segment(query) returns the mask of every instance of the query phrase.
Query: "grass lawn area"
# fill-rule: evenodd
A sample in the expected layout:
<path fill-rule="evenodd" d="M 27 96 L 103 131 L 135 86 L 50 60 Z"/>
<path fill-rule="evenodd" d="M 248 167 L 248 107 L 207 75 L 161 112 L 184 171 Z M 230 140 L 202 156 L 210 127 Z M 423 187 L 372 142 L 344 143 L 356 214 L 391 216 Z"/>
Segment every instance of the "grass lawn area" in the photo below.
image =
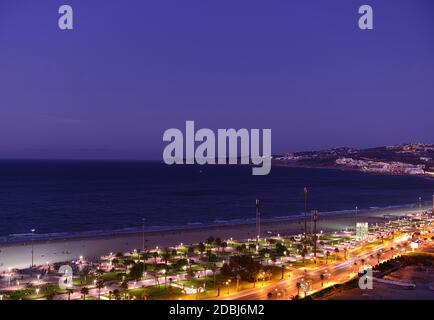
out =
<path fill-rule="evenodd" d="M 108 281 L 118 280 L 118 274 L 121 274 L 118 272 L 105 272 L 107 273 L 103 273 L 100 277 L 101 280 Z"/>
<path fill-rule="evenodd" d="M 199 265 L 192 265 L 191 268 L 192 271 L 203 271 L 205 270 L 205 266 Z"/>
<path fill-rule="evenodd" d="M 213 276 L 205 278 L 206 277 L 195 278 L 197 277 L 186 280 L 183 280 L 176 282 L 177 284 L 182 285 L 186 287 L 192 287 L 192 286 L 196 287 L 205 285 L 206 288 L 211 288 L 213 285 Z M 218 275 L 216 275 L 216 282 L 218 282 L 219 278 L 222 278 Z"/>
<path fill-rule="evenodd" d="M 146 292 L 147 300 L 164 300 L 169 299 L 169 287 L 165 288 L 164 284 L 159 286 L 151 286 L 144 288 L 138 288 L 129 290 L 130 296 L 134 296 L 137 300 L 144 300 L 143 293 Z M 170 298 L 174 300 L 181 298 L 185 296 L 180 288 L 172 287 L 171 289 Z"/>
<path fill-rule="evenodd" d="M 93 280 L 96 279 L 92 276 L 89 275 L 85 277 L 84 276 L 76 277 L 78 278 L 73 278 L 73 285 L 79 286 L 80 285 L 88 285 L 93 284 Z"/>
<path fill-rule="evenodd" d="M 23 300 L 28 300 L 42 298 L 47 296 L 51 294 L 55 295 L 58 294 L 66 293 L 66 291 L 59 288 L 60 287 L 56 284 L 48 284 L 39 287 L 39 294 L 36 294 L 36 287 L 21 289 L 22 290 L 17 290 L 10 292 L 4 292 L 5 295 L 9 296 L 9 299 L 16 300 L 22 299 Z"/>

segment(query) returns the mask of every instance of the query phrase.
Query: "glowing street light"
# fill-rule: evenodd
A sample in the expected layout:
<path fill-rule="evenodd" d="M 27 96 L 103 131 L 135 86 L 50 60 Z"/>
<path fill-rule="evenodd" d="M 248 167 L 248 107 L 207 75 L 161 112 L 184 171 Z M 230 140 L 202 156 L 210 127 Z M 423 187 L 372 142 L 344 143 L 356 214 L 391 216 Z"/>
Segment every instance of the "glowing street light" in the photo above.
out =
<path fill-rule="evenodd" d="M 413 253 L 418 247 L 418 243 L 416 242 L 412 242 L 411 241 L 410 246 L 412 250 Z"/>
<path fill-rule="evenodd" d="M 228 289 L 227 293 L 229 296 L 230 292 L 230 287 L 229 287 L 231 280 L 230 279 L 225 282 L 225 283 L 227 287 L 227 291 Z"/>

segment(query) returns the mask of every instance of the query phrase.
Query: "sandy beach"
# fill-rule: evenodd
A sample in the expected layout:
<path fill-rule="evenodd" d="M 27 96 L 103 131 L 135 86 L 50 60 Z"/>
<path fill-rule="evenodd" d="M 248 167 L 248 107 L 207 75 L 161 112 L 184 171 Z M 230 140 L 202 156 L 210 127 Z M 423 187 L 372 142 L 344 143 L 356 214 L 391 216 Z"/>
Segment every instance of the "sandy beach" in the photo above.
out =
<path fill-rule="evenodd" d="M 34 241 L 34 258 L 35 264 L 39 265 L 47 263 L 61 262 L 75 259 L 82 255 L 88 259 L 111 253 L 131 251 L 142 247 L 142 233 L 130 233 L 132 234 L 112 235 L 71 239 L 60 239 L 48 241 Z M 200 228 L 180 229 L 168 231 L 145 232 L 145 247 L 151 249 L 157 246 L 161 248 L 172 246 L 182 243 L 191 244 L 204 241 L 210 236 L 226 239 L 232 238 L 238 240 L 251 238 L 255 237 L 255 224 L 244 224 L 243 225 L 217 226 Z M 0 245 L 0 271 L 4 271 L 10 268 L 25 268 L 31 265 L 31 242 L 17 243 L 5 243 Z M 337 231 L 355 227 L 355 215 L 347 212 L 320 216 L 317 226 L 318 231 Z M 380 223 L 390 220 L 385 215 L 399 216 L 432 209 L 425 206 L 420 208 L 404 208 L 377 210 L 372 210 L 358 213 L 358 222 L 367 222 L 371 224 Z M 301 233 L 303 228 L 303 217 L 298 217 L 290 220 L 275 221 L 262 223 L 262 236 L 273 234 L 290 235 Z"/>

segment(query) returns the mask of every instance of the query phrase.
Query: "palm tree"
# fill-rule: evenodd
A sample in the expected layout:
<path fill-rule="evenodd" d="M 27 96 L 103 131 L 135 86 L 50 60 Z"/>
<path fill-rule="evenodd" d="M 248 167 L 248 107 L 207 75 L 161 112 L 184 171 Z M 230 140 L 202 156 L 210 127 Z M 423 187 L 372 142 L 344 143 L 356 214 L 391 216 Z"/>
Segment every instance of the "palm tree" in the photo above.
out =
<path fill-rule="evenodd" d="M 241 253 L 246 251 L 246 245 L 244 244 L 239 245 L 241 246 L 237 246 L 236 250 Z"/>
<path fill-rule="evenodd" d="M 101 275 L 105 274 L 104 273 L 104 271 L 100 269 L 97 269 L 96 274 L 97 274 L 97 278 L 100 279 Z"/>
<path fill-rule="evenodd" d="M 248 246 L 249 250 L 249 252 L 253 252 L 255 250 L 256 246 L 254 243 L 250 243 Z"/>
<path fill-rule="evenodd" d="M 218 250 L 219 252 L 221 247 L 222 242 L 223 241 L 219 238 L 216 238 L 214 241 L 214 243 L 216 246 Z"/>
<path fill-rule="evenodd" d="M 301 283 L 299 282 L 296 283 L 297 292 L 297 296 L 299 296 L 299 292 L 301 288 Z"/>
<path fill-rule="evenodd" d="M 192 256 L 194 255 L 195 251 L 194 247 L 192 246 L 190 246 L 187 251 L 187 255 L 188 263 L 190 271 L 191 271 L 192 265 L 190 262 Z"/>
<path fill-rule="evenodd" d="M 211 245 L 215 242 L 215 238 L 213 236 L 209 236 L 205 242 L 206 244 Z"/>
<path fill-rule="evenodd" d="M 164 275 L 164 283 L 166 289 L 167 287 L 167 269 L 168 267 L 166 263 L 165 268 L 163 271 Z"/>
<path fill-rule="evenodd" d="M 381 254 L 380 252 L 377 252 L 377 258 L 378 264 L 380 264 L 380 260 Z"/>
<path fill-rule="evenodd" d="M 142 257 L 144 265 L 144 271 L 146 271 L 147 265 L 146 266 L 146 261 L 152 257 L 151 253 L 146 249 L 142 254 Z"/>
<path fill-rule="evenodd" d="M 210 262 L 214 255 L 213 256 L 212 250 L 207 250 L 206 253 L 206 261 L 209 262 Z"/>
<path fill-rule="evenodd" d="M 328 251 L 326 251 L 326 265 L 328 262 L 328 257 L 330 256 L 330 252 Z"/>
<path fill-rule="evenodd" d="M 305 257 L 307 254 L 307 249 L 305 248 L 303 248 L 301 252 L 302 259 L 303 261 L 303 265 L 305 262 Z"/>
<path fill-rule="evenodd" d="M 335 254 L 336 252 L 335 259 L 336 261 L 338 259 L 339 249 L 336 247 L 334 250 Z"/>
<path fill-rule="evenodd" d="M 80 293 L 81 291 L 82 297 L 83 295 L 83 300 L 87 299 L 86 298 L 86 294 L 87 296 L 89 292 L 89 289 L 86 287 L 82 287 Z"/>
<path fill-rule="evenodd" d="M 171 256 L 171 253 L 170 253 L 168 248 L 167 247 L 165 251 L 162 256 L 162 257 L 166 265 L 167 265 L 169 260 L 170 260 Z"/>
<path fill-rule="evenodd" d="M 126 298 L 126 294 L 128 290 L 128 280 L 127 282 L 126 280 L 122 282 L 121 285 L 121 289 L 123 293 L 124 297 L 124 299 Z"/>
<path fill-rule="evenodd" d="M 99 280 L 98 282 L 97 280 L 96 287 L 98 290 L 98 300 L 100 300 L 101 290 L 104 286 L 104 282 L 103 280 Z"/>
<path fill-rule="evenodd" d="M 68 300 L 70 300 L 71 293 L 72 295 L 74 293 L 74 290 L 71 288 L 67 288 L 66 290 L 68 294 Z"/>
<path fill-rule="evenodd" d="M 206 251 L 206 246 L 201 242 L 200 242 L 197 247 L 201 255 Z"/>
<path fill-rule="evenodd" d="M 113 294 L 116 300 L 120 300 L 120 293 L 118 289 L 115 289 L 113 292 Z"/>
<path fill-rule="evenodd" d="M 224 253 L 226 246 L 227 248 L 227 242 L 223 241 L 224 242 L 221 242 L 220 246 L 222 249 Z"/>
<path fill-rule="evenodd" d="M 154 266 L 158 265 L 157 264 L 157 259 L 159 255 L 157 251 L 155 251 L 152 253 L 154 260 Z"/>

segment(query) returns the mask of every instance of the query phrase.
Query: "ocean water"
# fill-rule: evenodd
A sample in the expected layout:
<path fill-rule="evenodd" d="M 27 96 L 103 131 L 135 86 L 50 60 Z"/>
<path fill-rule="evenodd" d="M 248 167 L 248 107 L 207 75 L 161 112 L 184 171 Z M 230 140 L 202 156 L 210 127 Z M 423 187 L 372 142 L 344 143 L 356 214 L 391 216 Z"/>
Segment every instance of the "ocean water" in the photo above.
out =
<path fill-rule="evenodd" d="M 3 239 L 29 235 L 30 229 L 35 228 L 37 234 L 70 234 L 103 233 L 117 231 L 127 231 L 142 228 L 142 218 L 146 219 L 145 228 L 150 230 L 162 228 L 190 227 L 214 224 L 237 223 L 254 220 L 255 214 L 255 198 L 261 199 L 261 214 L 263 219 L 279 219 L 301 214 L 304 208 L 303 195 L 304 185 L 309 187 L 309 208 L 319 210 L 320 214 L 352 209 L 356 206 L 363 210 L 393 206 L 417 205 L 421 196 L 423 202 L 431 201 L 434 190 L 434 180 L 416 177 L 375 175 L 356 172 L 322 169 L 274 167 L 269 176 L 252 176 L 250 166 L 168 166 L 159 162 L 59 161 L 0 161 L 0 235 Z"/>

